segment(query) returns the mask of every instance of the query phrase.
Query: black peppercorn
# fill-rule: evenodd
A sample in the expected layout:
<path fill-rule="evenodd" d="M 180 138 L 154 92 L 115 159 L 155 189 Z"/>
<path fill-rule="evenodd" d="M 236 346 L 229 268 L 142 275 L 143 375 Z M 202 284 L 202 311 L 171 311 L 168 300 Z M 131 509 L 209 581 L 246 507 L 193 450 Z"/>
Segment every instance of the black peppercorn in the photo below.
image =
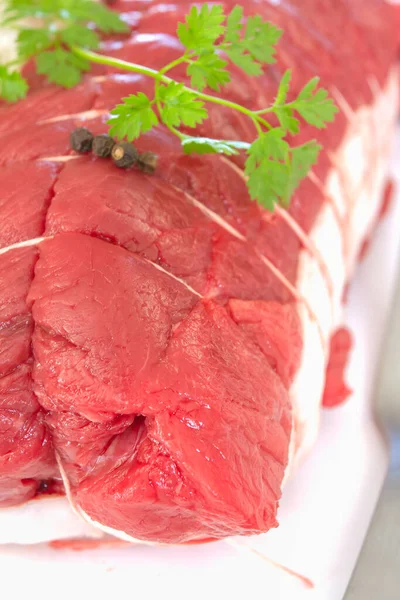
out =
<path fill-rule="evenodd" d="M 42 493 L 47 493 L 50 487 L 50 482 L 47 480 L 42 480 L 39 485 L 37 489 L 37 492 Z"/>
<path fill-rule="evenodd" d="M 92 148 L 94 155 L 99 157 L 106 158 L 110 157 L 115 143 L 114 139 L 106 134 L 102 134 L 94 137 L 93 142 Z"/>
<path fill-rule="evenodd" d="M 114 162 L 118 167 L 123 168 L 129 168 L 136 164 L 138 159 L 138 152 L 135 147 L 131 144 L 126 142 L 121 142 L 114 145 L 113 149 L 111 154 Z"/>
<path fill-rule="evenodd" d="M 155 153 L 147 151 L 148 152 L 141 153 L 138 158 L 138 166 L 144 173 L 149 174 L 153 174 L 157 166 L 158 157 Z"/>
<path fill-rule="evenodd" d="M 92 147 L 93 139 L 93 134 L 87 129 L 83 127 L 75 129 L 70 136 L 70 141 L 72 149 L 80 153 L 86 153 L 91 151 Z"/>

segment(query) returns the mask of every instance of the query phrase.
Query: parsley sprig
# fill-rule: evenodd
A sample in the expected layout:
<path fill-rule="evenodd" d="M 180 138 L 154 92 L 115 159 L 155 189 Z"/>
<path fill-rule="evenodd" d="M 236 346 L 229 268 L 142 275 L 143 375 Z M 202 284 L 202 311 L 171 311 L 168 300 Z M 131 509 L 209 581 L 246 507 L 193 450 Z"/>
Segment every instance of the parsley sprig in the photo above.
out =
<path fill-rule="evenodd" d="M 112 110 L 109 122 L 111 135 L 132 141 L 159 124 L 163 124 L 180 139 L 184 153 L 235 155 L 244 151 L 247 155 L 245 170 L 251 197 L 272 212 L 277 203 L 287 207 L 295 190 L 317 160 L 321 148 L 314 139 L 297 147 L 289 143 L 290 137 L 299 133 L 302 121 L 318 129 L 333 121 L 337 108 L 325 89 L 319 87 L 319 77 L 312 78 L 294 98 L 290 90 L 291 72 L 283 73 L 274 103 L 266 108 L 256 111 L 218 96 L 218 92 L 231 81 L 230 69 L 232 64 L 250 76 L 260 76 L 267 65 L 275 62 L 276 46 L 282 35 L 282 30 L 257 15 L 245 19 L 242 8 L 237 6 L 227 15 L 221 5 L 202 4 L 200 8 L 194 5 L 183 22 L 178 24 L 177 35 L 182 45 L 182 55 L 158 71 L 133 63 L 106 56 L 94 51 L 100 47 L 100 33 L 123 33 L 129 30 L 117 13 L 92 0 L 8 0 L 4 23 L 18 28 L 17 45 L 20 64 L 33 57 L 38 72 L 46 76 L 52 82 L 65 87 L 74 87 L 94 62 L 151 77 L 154 82 L 153 94 L 149 96 L 141 92 L 126 97 Z M 194 129 L 208 118 L 207 107 L 211 102 L 242 113 L 254 123 L 255 139 L 252 144 L 237 140 L 211 139 L 188 134 L 188 129 Z M 13 65 L 0 67 L 0 96 L 11 103 L 26 95 L 28 85 Z M 178 65 L 184 65 L 191 87 L 172 79 L 171 73 Z M 27 28 L 22 25 L 27 17 L 34 19 L 34 25 Z M 274 127 L 268 118 L 273 115 L 280 125 Z M 212 95 L 205 92 L 206 88 L 212 91 Z"/>

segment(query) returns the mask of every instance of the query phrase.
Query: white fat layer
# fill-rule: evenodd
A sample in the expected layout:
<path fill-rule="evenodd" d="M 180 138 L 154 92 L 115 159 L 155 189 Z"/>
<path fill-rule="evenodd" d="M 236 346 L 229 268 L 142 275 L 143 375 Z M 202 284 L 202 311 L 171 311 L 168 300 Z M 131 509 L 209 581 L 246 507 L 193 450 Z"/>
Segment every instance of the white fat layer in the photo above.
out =
<path fill-rule="evenodd" d="M 341 184 L 341 179 L 339 171 L 337 169 L 333 169 L 329 172 L 327 180 L 325 184 L 325 190 L 329 190 L 330 196 L 342 221 L 345 221 L 346 215 L 347 206 L 346 197 L 344 196 Z"/>
<path fill-rule="evenodd" d="M 388 157 L 399 106 L 398 100 L 399 80 L 398 68 L 393 68 L 384 89 L 377 93 L 373 106 L 359 108 L 354 114 L 344 140 L 334 157 L 336 168 L 327 176 L 326 193 L 336 199 L 336 204 L 344 218 L 344 232 L 340 232 L 330 204 L 326 203 L 318 216 L 310 235 L 314 244 L 319 250 L 330 270 L 334 288 L 333 311 L 329 310 L 323 281 L 319 278 L 308 252 L 302 250 L 300 254 L 296 287 L 310 302 L 324 336 L 325 345 L 328 349 L 329 337 L 342 320 L 342 297 L 346 283 L 354 270 L 363 242 L 377 222 L 388 174 Z M 290 391 L 294 412 L 294 440 L 291 445 L 294 450 L 294 463 L 299 462 L 310 450 L 315 442 L 319 426 L 321 400 L 325 383 L 325 373 L 328 354 L 321 353 L 320 339 L 316 332 L 316 324 L 300 304 L 299 312 L 303 328 L 303 349 L 301 363 Z"/>
<path fill-rule="evenodd" d="M 302 229 L 290 214 L 290 213 L 283 209 L 277 204 L 274 211 L 283 219 L 296 235 L 304 247 L 314 258 L 321 272 L 321 274 L 324 278 L 329 294 L 333 294 L 333 288 L 332 281 L 329 269 L 317 247 L 313 243 L 310 236 Z"/>
<path fill-rule="evenodd" d="M 357 256 L 364 238 L 372 228 L 378 214 L 387 175 L 387 163 L 389 132 L 393 130 L 398 108 L 397 100 L 399 80 L 397 71 L 393 70 L 386 87 L 377 96 L 374 105 L 357 110 L 349 122 L 349 129 L 341 147 L 335 155 L 334 166 L 328 176 L 325 186 L 326 195 L 332 198 L 338 213 L 344 218 L 346 240 L 345 244 L 333 207 L 327 202 L 321 211 L 310 234 L 312 244 L 317 248 L 329 271 L 334 293 L 331 300 L 327 294 L 326 283 L 315 263 L 315 258 L 307 249 L 300 253 L 296 292 L 309 301 L 316 318 L 311 313 L 304 301 L 297 304 L 303 330 L 303 349 L 300 367 L 290 392 L 294 410 L 294 430 L 290 445 L 291 467 L 311 449 L 318 432 L 320 416 L 320 406 L 325 380 L 325 372 L 329 337 L 341 319 L 341 299 L 345 284 L 355 265 Z M 92 520 L 79 509 L 80 517 L 73 511 L 66 498 L 49 496 L 29 501 L 22 506 L 0 509 L 0 544 L 11 543 L 32 544 L 51 540 L 88 536 L 97 537 L 107 533 L 126 540 L 138 542 L 123 532 L 115 531 Z M 373 165 L 365 149 L 376 148 L 377 162 L 373 174 L 369 174 L 368 184 L 351 199 L 353 204 L 350 211 L 346 195 L 354 192 L 367 168 L 372 169 Z M 380 127 L 363 127 L 368 118 Z M 363 144 L 359 139 L 360 129 L 366 137 Z M 347 242 L 351 243 L 348 253 L 343 251 Z M 325 351 L 321 352 L 321 334 L 323 338 Z M 285 479 L 289 474 L 289 467 Z"/>

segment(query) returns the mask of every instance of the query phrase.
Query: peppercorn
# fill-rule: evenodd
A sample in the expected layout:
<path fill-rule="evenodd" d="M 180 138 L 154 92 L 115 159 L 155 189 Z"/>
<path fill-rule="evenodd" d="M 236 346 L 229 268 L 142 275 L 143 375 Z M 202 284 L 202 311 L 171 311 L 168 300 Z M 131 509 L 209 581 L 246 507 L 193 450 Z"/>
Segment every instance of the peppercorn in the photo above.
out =
<path fill-rule="evenodd" d="M 72 149 L 79 153 L 86 153 L 91 151 L 93 142 L 93 134 L 87 129 L 83 127 L 78 128 L 71 132 L 70 139 Z"/>
<path fill-rule="evenodd" d="M 49 480 L 42 480 L 39 485 L 37 489 L 37 492 L 42 493 L 46 493 L 49 489 L 50 485 L 48 484 L 50 483 Z"/>
<path fill-rule="evenodd" d="M 99 156 L 97 157 L 107 158 L 111 156 L 112 150 L 115 144 L 114 139 L 106 134 L 102 134 L 94 137 L 93 142 L 92 148 L 94 155 Z"/>
<path fill-rule="evenodd" d="M 131 143 L 125 142 L 121 142 L 114 145 L 111 155 L 115 164 L 121 168 L 129 168 L 136 164 L 138 159 L 138 152 L 135 147 Z"/>
<path fill-rule="evenodd" d="M 149 174 L 153 174 L 157 166 L 158 157 L 155 153 L 147 151 L 143 153 L 139 154 L 138 161 L 138 166 L 144 173 Z"/>

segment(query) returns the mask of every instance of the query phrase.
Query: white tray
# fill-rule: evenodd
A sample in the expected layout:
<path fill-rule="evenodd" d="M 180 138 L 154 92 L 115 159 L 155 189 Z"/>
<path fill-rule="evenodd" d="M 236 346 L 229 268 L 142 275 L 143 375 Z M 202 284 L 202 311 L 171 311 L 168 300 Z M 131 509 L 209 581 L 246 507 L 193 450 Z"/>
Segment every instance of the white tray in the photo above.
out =
<path fill-rule="evenodd" d="M 307 462 L 286 487 L 279 514 L 281 526 L 268 534 L 246 540 L 238 540 L 239 547 L 222 542 L 198 546 L 167 548 L 136 547 L 92 550 L 79 552 L 52 549 L 45 545 L 33 547 L 0 546 L 0 568 L 2 588 L 10 598 L 21 598 L 23 593 L 46 599 L 52 597 L 82 600 L 87 595 L 98 600 L 143 598 L 149 600 L 164 598 L 178 600 L 239 599 L 260 600 L 341 600 L 363 539 L 383 480 L 387 462 L 386 449 L 372 422 L 371 404 L 382 338 L 394 288 L 400 245 L 400 201 L 381 225 L 370 252 L 360 267 L 350 293 L 346 321 L 354 333 L 356 346 L 347 378 L 355 393 L 344 407 L 324 412 L 318 444 Z M 267 560 L 243 547 L 244 544 L 312 581 L 312 588 Z M 393 165 L 400 162 L 400 134 Z"/>

